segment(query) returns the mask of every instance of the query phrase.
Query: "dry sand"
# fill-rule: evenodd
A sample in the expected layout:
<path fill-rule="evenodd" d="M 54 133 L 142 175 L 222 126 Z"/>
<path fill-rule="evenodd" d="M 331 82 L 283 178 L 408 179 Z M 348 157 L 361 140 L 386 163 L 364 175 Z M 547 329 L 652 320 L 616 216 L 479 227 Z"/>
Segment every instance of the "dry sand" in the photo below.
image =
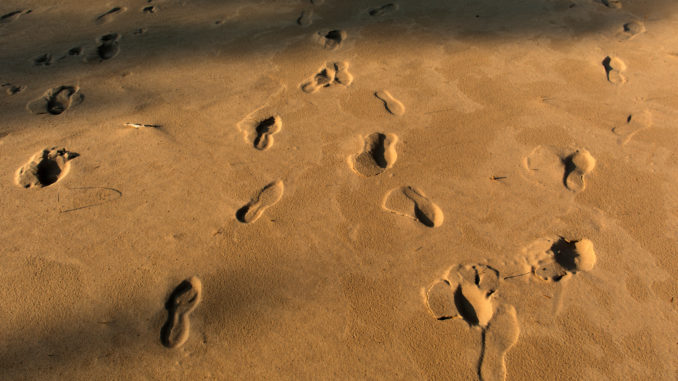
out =
<path fill-rule="evenodd" d="M 470 0 L 392 2 L 336 0 L 147 0 L 91 1 L 3 0 L 0 6 L 0 192 L 0 380 L 227 379 L 678 380 L 678 3 L 672 0 Z"/>

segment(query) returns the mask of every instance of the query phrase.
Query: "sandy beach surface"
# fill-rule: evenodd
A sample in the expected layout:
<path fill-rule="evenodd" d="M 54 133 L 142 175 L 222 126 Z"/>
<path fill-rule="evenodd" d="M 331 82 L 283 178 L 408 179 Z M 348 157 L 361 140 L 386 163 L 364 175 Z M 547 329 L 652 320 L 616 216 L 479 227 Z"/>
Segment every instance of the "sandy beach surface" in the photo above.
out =
<path fill-rule="evenodd" d="M 414 0 L 378 1 L 336 0 L 3 0 L 0 4 L 0 316 L 0 380 L 321 380 L 677 380 L 678 372 L 678 3 L 672 0 Z"/>

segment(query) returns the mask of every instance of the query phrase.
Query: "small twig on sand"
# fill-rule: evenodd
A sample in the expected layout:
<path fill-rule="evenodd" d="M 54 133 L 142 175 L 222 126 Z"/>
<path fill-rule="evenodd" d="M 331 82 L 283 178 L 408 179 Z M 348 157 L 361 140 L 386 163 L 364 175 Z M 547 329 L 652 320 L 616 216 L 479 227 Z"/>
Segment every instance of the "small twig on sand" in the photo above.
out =
<path fill-rule="evenodd" d="M 130 123 L 124 123 L 125 126 L 137 128 L 143 128 L 141 127 L 150 128 L 158 128 L 163 127 L 160 125 L 148 124 Z"/>

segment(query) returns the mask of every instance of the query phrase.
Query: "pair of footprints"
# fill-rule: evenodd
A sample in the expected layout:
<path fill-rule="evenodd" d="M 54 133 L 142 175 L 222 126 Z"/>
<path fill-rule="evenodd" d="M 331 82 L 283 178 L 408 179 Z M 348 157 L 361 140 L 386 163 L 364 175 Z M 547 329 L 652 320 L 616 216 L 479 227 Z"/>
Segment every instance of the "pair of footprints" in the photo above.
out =
<path fill-rule="evenodd" d="M 563 185 L 572 192 L 580 192 L 586 189 L 586 178 L 593 170 L 596 164 L 595 158 L 586 149 L 580 149 L 569 155 L 561 157 L 550 148 L 543 146 L 538 146 L 523 160 L 523 164 L 530 174 L 537 176 L 541 180 L 545 180 L 546 183 L 556 183 L 561 175 Z"/>
<path fill-rule="evenodd" d="M 443 222 L 444 216 L 442 210 L 432 201 L 426 195 L 421 189 L 410 186 L 404 186 L 387 191 L 382 204 L 382 208 L 389 212 L 416 220 L 428 227 L 439 227 Z M 394 165 L 397 159 L 396 145 L 399 138 L 393 134 L 374 133 L 365 138 L 365 146 L 361 153 L 349 157 L 349 165 L 354 172 L 365 177 L 370 177 L 379 175 Z"/>
<path fill-rule="evenodd" d="M 245 140 L 249 141 L 251 135 L 255 136 L 252 142 L 255 149 L 262 150 L 266 150 L 273 146 L 274 140 L 273 136 L 281 131 L 282 127 L 282 119 L 277 115 L 273 115 L 258 121 L 249 117 L 239 123 L 238 128 L 244 132 Z M 377 174 L 390 167 L 395 160 L 395 153 L 392 160 L 380 158 L 378 152 L 382 151 L 390 153 L 397 139 L 392 141 L 383 134 L 372 134 L 366 140 L 366 149 L 367 155 L 365 158 L 372 157 L 372 161 L 376 161 L 376 165 L 384 170 L 381 171 L 377 170 Z M 388 91 L 384 90 L 375 92 L 375 96 L 382 101 L 387 111 L 394 115 L 400 116 L 404 114 L 405 108 L 403 104 L 392 96 Z M 371 176 L 366 173 L 373 171 L 366 168 L 373 165 L 367 160 L 359 159 L 367 167 L 363 169 L 353 169 L 366 176 Z M 388 148 L 379 148 L 385 144 Z"/>
<path fill-rule="evenodd" d="M 384 210 L 388 211 L 395 214 L 407 217 L 420 222 L 426 226 L 431 228 L 441 226 L 444 218 L 442 210 L 419 189 L 411 186 L 404 186 L 389 191 L 386 195 L 382 206 Z M 278 203 L 282 198 L 284 191 L 284 184 L 280 179 L 267 185 L 263 188 L 245 205 L 236 212 L 236 218 L 239 222 L 248 224 L 257 221 L 267 209 Z"/>

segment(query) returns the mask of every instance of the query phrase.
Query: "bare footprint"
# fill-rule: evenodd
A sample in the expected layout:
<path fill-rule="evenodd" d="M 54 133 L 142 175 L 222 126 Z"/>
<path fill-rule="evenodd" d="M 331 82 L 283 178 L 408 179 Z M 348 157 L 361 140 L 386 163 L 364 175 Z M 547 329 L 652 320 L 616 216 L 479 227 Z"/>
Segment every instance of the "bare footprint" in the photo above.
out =
<path fill-rule="evenodd" d="M 607 80 L 611 83 L 618 85 L 624 84 L 627 80 L 624 74 L 626 67 L 625 63 L 620 59 L 616 57 L 611 57 L 607 56 L 602 62 L 603 67 L 604 66 L 606 73 Z"/>
<path fill-rule="evenodd" d="M 392 114 L 398 116 L 402 116 L 405 112 L 405 108 L 403 104 L 392 96 L 388 91 L 384 90 L 375 92 L 375 96 L 383 102 L 386 109 Z"/>
<path fill-rule="evenodd" d="M 327 63 L 323 65 L 315 75 L 301 84 L 300 88 L 307 93 L 314 93 L 324 87 L 329 87 L 334 84 L 349 86 L 353 80 L 353 76 L 348 72 L 349 62 L 335 62 L 333 63 Z"/>
<path fill-rule="evenodd" d="M 601 0 L 601 1 L 606 7 L 611 8 L 618 9 L 622 8 L 622 4 L 621 0 Z"/>
<path fill-rule="evenodd" d="M 96 24 L 104 24 L 112 21 L 116 16 L 117 15 L 125 12 L 127 8 L 123 7 L 117 7 L 117 6 L 98 16 L 95 20 Z"/>
<path fill-rule="evenodd" d="M 632 138 L 636 134 L 640 131 L 652 127 L 652 113 L 646 109 L 638 113 L 629 115 L 626 120 L 625 124 L 616 127 L 611 130 L 619 137 L 619 143 L 623 145 L 627 144 Z"/>
<path fill-rule="evenodd" d="M 26 106 L 28 110 L 36 114 L 44 114 L 59 115 L 71 108 L 81 103 L 84 99 L 84 95 L 79 90 L 79 86 L 60 86 L 49 90 L 40 98 L 31 102 Z"/>
<path fill-rule="evenodd" d="M 168 348 L 178 348 L 186 342 L 189 336 L 190 330 L 190 323 L 189 316 L 201 301 L 202 295 L 202 287 L 201 282 L 197 277 L 193 276 L 179 284 L 169 297 L 164 307 L 168 312 L 168 318 L 161 330 L 161 341 L 164 346 Z"/>
<path fill-rule="evenodd" d="M 17 10 L 5 14 L 1 16 L 0 17 L 0 25 L 4 24 L 8 24 L 13 22 L 17 20 L 23 15 L 24 15 L 28 14 L 32 12 L 31 10 Z"/>
<path fill-rule="evenodd" d="M 256 130 L 257 135 L 254 141 L 254 147 L 259 150 L 267 150 L 273 145 L 274 141 L 273 135 L 281 131 L 282 126 L 282 122 L 279 116 L 272 116 L 258 123 Z"/>
<path fill-rule="evenodd" d="M 394 165 L 397 159 L 397 153 L 395 148 L 399 138 L 393 134 L 374 133 L 365 138 L 364 150 L 360 154 L 349 157 L 349 164 L 355 173 L 368 177 L 379 175 Z"/>
<path fill-rule="evenodd" d="M 382 206 L 383 209 L 392 213 L 411 218 L 420 222 L 428 227 L 438 227 L 442 225 L 444 218 L 442 210 L 425 195 L 420 189 L 409 186 L 402 187 L 393 189 L 386 194 Z"/>
<path fill-rule="evenodd" d="M 637 21 L 631 21 L 623 24 L 623 32 L 624 36 L 628 39 L 632 39 L 638 35 L 645 32 L 646 30 L 644 23 Z"/>
<path fill-rule="evenodd" d="M 398 10 L 399 8 L 398 4 L 392 3 L 388 3 L 380 7 L 372 9 L 368 12 L 370 16 L 377 17 L 383 16 L 387 14 L 392 13 Z"/>
<path fill-rule="evenodd" d="M 577 151 L 564 160 L 566 168 L 564 182 L 568 189 L 574 192 L 580 192 L 586 189 L 585 177 L 592 172 L 595 166 L 596 162 L 595 158 L 585 149 L 577 150 Z"/>
<path fill-rule="evenodd" d="M 570 275 L 579 272 L 587 272 L 592 270 L 596 263 L 597 259 L 593 245 L 591 241 L 587 239 L 569 241 L 561 237 L 557 238 L 544 238 L 536 241 L 530 245 L 525 249 L 526 259 L 531 268 L 532 273 L 538 278 L 546 281 L 557 282 Z"/>
<path fill-rule="evenodd" d="M 314 12 L 312 8 L 310 8 L 302 11 L 300 16 L 297 19 L 297 24 L 303 27 L 304 27 L 312 25 Z"/>
<path fill-rule="evenodd" d="M 15 177 L 15 183 L 19 186 L 27 189 L 32 188 L 40 188 L 50 186 L 66 176 L 70 168 L 70 160 L 79 156 L 77 153 L 67 151 L 65 148 L 58 149 L 55 147 L 45 149 L 36 154 L 24 165 L 17 170 Z"/>
<path fill-rule="evenodd" d="M 506 377 L 506 369 L 505 360 L 506 354 L 518 341 L 520 330 L 516 312 L 514 306 L 503 304 L 497 308 L 492 319 L 483 334 L 483 347 L 479 369 L 479 376 L 482 381 L 503 381 Z"/>
<path fill-rule="evenodd" d="M 326 49 L 330 50 L 334 50 L 340 47 L 342 43 L 347 37 L 347 33 L 342 30 L 331 30 L 327 32 L 321 32 L 317 34 L 317 39 L 320 44 Z"/>
<path fill-rule="evenodd" d="M 117 33 L 112 33 L 101 36 L 98 40 L 99 46 L 98 44 L 96 51 L 97 57 L 102 60 L 108 60 L 118 55 L 120 51 L 119 40 L 121 35 Z"/>
<path fill-rule="evenodd" d="M 261 217 L 265 210 L 279 202 L 283 195 L 284 189 L 284 183 L 280 180 L 278 180 L 265 186 L 251 201 L 236 212 L 236 218 L 243 223 L 252 223 Z"/>

